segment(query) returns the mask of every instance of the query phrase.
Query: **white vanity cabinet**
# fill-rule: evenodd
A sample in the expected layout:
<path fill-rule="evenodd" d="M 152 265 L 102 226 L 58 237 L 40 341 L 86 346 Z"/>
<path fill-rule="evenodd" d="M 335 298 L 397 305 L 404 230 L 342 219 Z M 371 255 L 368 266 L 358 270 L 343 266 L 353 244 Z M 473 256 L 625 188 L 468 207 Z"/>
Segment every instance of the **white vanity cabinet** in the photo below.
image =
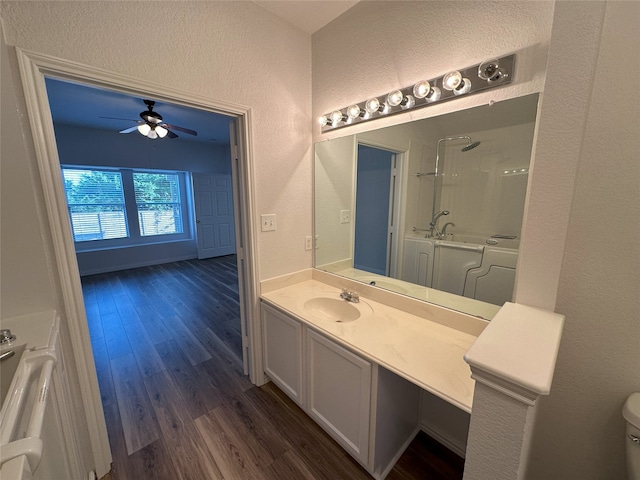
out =
<path fill-rule="evenodd" d="M 372 367 L 371 363 L 312 330 L 307 330 L 306 353 L 307 364 L 306 373 L 308 398 L 307 403 L 307 413 L 355 458 L 366 465 L 369 459 L 369 438 L 371 395 L 371 379 Z"/>
<path fill-rule="evenodd" d="M 304 408 L 303 385 L 302 379 L 303 371 L 303 325 L 298 321 L 268 305 L 262 304 L 261 310 L 263 333 L 264 357 L 264 369 L 273 382 L 280 388 L 295 402 Z"/>
<path fill-rule="evenodd" d="M 323 334 L 304 321 L 262 301 L 261 306 L 265 374 L 293 400 L 371 474 L 376 479 L 384 478 L 407 447 L 418 431 L 421 388 L 333 340 L 330 334 Z"/>

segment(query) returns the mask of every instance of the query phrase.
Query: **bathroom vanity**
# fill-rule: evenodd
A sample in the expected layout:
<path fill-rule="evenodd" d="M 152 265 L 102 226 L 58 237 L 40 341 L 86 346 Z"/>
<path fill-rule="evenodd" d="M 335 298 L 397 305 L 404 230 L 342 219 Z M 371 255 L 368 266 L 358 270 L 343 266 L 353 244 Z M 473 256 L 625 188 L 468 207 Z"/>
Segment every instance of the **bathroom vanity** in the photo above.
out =
<path fill-rule="evenodd" d="M 341 288 L 352 288 L 352 281 L 316 269 L 262 282 L 261 308 L 263 335 L 264 373 L 328 433 L 374 477 L 380 479 L 386 476 L 419 430 L 420 399 L 423 389 L 467 413 L 471 412 L 474 388 L 470 368 L 462 357 L 488 324 L 485 320 L 360 284 L 356 287 L 361 296 L 358 304 L 340 299 Z"/>

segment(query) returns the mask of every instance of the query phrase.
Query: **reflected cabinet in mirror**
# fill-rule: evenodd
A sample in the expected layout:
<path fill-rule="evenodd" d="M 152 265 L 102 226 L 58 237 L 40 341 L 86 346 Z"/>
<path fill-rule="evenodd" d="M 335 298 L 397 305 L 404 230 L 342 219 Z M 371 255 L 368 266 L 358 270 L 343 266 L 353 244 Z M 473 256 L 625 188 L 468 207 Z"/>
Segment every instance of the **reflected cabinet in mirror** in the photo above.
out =
<path fill-rule="evenodd" d="M 402 124 L 321 142 L 315 145 L 315 267 L 386 289 L 487 319 L 491 319 L 503 304 L 512 299 L 538 101 L 536 94 L 431 118 Z"/>

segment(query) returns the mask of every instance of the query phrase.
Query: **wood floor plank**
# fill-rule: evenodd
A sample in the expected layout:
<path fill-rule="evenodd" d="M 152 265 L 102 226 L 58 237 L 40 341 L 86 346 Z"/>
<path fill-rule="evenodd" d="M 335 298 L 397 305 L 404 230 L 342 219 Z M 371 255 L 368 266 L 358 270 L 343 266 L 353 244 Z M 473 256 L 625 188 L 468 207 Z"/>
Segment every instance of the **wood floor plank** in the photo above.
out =
<path fill-rule="evenodd" d="M 206 447 L 206 443 L 200 434 L 194 422 L 178 400 L 180 396 L 168 372 L 164 371 L 144 379 L 145 385 L 152 399 L 154 409 L 158 418 L 164 442 L 170 452 L 178 474 L 178 478 L 185 479 L 193 479 L 212 480 L 224 478 L 218 467 L 214 458 Z"/>
<path fill-rule="evenodd" d="M 297 454 L 294 450 L 289 450 L 283 455 L 265 469 L 264 474 L 265 480 L 296 480 L 307 479 L 309 480 L 317 478 L 313 475 L 304 462 Z"/>
<path fill-rule="evenodd" d="M 121 469 L 117 472 L 125 472 L 126 478 L 133 480 L 151 479 L 156 480 L 174 480 L 180 477 L 174 465 L 172 453 L 165 445 L 163 439 L 159 439 L 144 447 L 127 457 L 126 461 L 126 469 Z M 119 474 L 112 480 L 121 480 Z"/>
<path fill-rule="evenodd" d="M 206 328 L 197 332 L 197 336 L 199 340 L 214 358 L 214 356 L 228 368 L 240 376 L 244 376 L 244 369 L 242 357 L 242 352 L 237 352 L 220 339 L 211 329 Z"/>
<path fill-rule="evenodd" d="M 173 334 L 165 325 L 160 318 L 157 317 L 154 309 L 149 305 L 141 305 L 135 307 L 141 322 L 144 326 L 151 340 L 155 345 L 173 339 Z"/>
<path fill-rule="evenodd" d="M 263 478 L 262 469 L 244 442 L 233 428 L 228 428 L 224 421 L 224 416 L 217 408 L 207 414 L 196 419 L 195 423 L 208 448 L 224 476 L 225 479 L 240 479 L 259 480 Z"/>
<path fill-rule="evenodd" d="M 85 303 L 85 309 L 90 336 L 91 340 L 98 338 L 104 338 L 104 334 L 102 326 L 102 321 L 97 303 Z"/>
<path fill-rule="evenodd" d="M 220 404 L 221 400 L 217 390 L 212 384 L 204 373 L 193 367 L 186 356 L 174 341 L 168 341 L 156 346 L 157 350 L 161 357 L 167 371 L 178 388 L 179 393 L 183 400 L 186 408 L 194 419 L 206 413 Z"/>
<path fill-rule="evenodd" d="M 129 354 L 111 360 L 111 365 L 114 384 L 128 453 L 131 454 L 161 437 L 155 414 L 146 391 L 133 354 Z"/>
<path fill-rule="evenodd" d="M 193 366 L 213 358 L 199 341 L 192 331 L 189 330 L 178 316 L 174 316 L 168 319 L 163 319 L 164 324 L 173 334 L 173 339 L 183 351 Z"/>
<path fill-rule="evenodd" d="M 221 413 L 220 422 L 235 432 L 237 436 L 243 440 L 244 448 L 251 452 L 257 464 L 265 467 L 283 455 L 290 447 L 280 434 L 272 428 L 265 413 L 256 409 L 249 397 L 239 394 L 233 402 L 225 402 L 215 411 Z"/>
<path fill-rule="evenodd" d="M 112 377 L 110 361 L 106 345 L 103 339 L 92 339 L 92 347 L 101 398 L 103 406 L 110 405 L 117 402 L 115 390 Z"/>
<path fill-rule="evenodd" d="M 107 349 L 110 358 L 114 359 L 118 357 L 132 353 L 130 345 L 119 316 L 117 312 L 106 314 L 101 314 L 102 328 Z"/>
<path fill-rule="evenodd" d="M 141 322 L 137 322 L 127 323 L 123 326 L 130 343 L 135 358 L 142 376 L 148 376 L 163 370 L 165 367 L 163 362 L 145 328 Z"/>
<path fill-rule="evenodd" d="M 103 407 L 112 457 L 112 466 L 113 480 L 130 480 L 131 478 L 128 474 L 128 459 L 129 455 L 126 448 L 126 444 L 121 420 L 117 403 L 105 405 Z"/>

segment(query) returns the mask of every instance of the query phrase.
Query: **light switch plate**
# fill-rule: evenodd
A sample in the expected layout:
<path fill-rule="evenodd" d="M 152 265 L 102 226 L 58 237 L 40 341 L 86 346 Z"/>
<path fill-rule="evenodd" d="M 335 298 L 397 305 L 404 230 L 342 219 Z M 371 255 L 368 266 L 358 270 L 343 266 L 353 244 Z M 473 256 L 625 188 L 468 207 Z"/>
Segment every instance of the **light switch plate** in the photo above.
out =
<path fill-rule="evenodd" d="M 261 217 L 261 231 L 265 232 L 268 231 L 275 231 L 276 229 L 276 215 L 274 214 L 262 214 Z"/>
<path fill-rule="evenodd" d="M 340 213 L 340 222 L 341 224 L 345 224 L 350 222 L 350 210 L 341 210 Z"/>

